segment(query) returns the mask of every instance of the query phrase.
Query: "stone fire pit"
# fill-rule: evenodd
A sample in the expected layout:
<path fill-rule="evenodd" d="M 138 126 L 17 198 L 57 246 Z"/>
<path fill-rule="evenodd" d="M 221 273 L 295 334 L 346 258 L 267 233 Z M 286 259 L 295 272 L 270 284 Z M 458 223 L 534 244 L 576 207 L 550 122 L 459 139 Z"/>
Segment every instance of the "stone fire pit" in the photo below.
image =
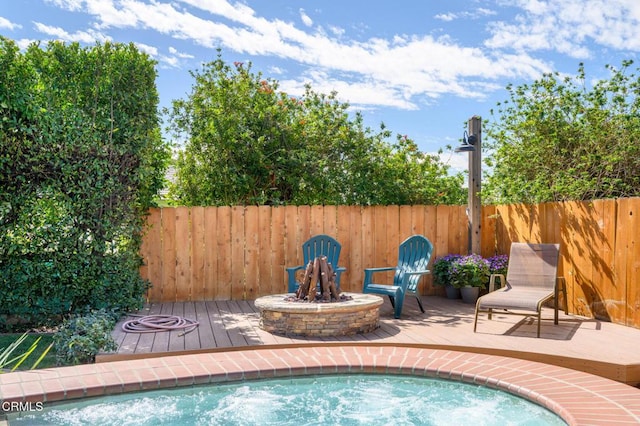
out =
<path fill-rule="evenodd" d="M 379 327 L 379 308 L 383 301 L 381 297 L 369 294 L 350 293 L 344 294 L 350 296 L 345 300 L 327 303 L 291 301 L 291 294 L 280 294 L 261 297 L 255 300 L 255 305 L 260 311 L 260 326 L 263 330 L 276 334 L 288 336 L 340 336 L 369 333 Z"/>

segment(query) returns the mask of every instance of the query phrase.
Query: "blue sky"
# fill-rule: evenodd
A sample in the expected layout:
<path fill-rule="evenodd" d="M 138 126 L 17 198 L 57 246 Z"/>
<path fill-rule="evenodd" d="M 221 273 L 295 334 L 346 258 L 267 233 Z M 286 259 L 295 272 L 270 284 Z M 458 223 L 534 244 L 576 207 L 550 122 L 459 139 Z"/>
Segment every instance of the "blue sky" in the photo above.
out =
<path fill-rule="evenodd" d="M 23 48 L 33 41 L 62 40 L 92 46 L 96 41 L 133 42 L 158 61 L 158 88 L 162 106 L 168 106 L 172 99 L 186 98 L 193 82 L 188 72 L 216 58 L 216 49 L 221 48 L 225 62 L 253 62 L 253 70 L 279 81 L 281 89 L 292 95 L 301 94 L 306 82 L 317 92 L 337 91 L 339 98 L 364 115 L 366 125 L 376 130 L 382 121 L 392 132 L 410 136 L 425 152 L 433 152 L 448 145 L 457 145 L 470 117 L 477 114 L 487 119 L 496 103 L 507 99 L 506 84 L 529 83 L 548 72 L 575 73 L 582 61 L 590 78 L 608 78 L 604 64 L 620 66 L 623 59 L 637 59 L 640 49 L 640 0 L 342 0 L 0 0 L 0 34 L 14 40 Z M 442 157 L 454 170 L 467 168 L 467 154 L 446 154 Z"/>

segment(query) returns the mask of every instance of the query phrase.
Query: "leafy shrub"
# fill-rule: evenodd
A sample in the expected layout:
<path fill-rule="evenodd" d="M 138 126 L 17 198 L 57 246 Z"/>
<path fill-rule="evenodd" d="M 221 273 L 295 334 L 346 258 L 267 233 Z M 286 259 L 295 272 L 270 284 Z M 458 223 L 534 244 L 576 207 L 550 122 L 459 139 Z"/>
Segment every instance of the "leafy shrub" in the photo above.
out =
<path fill-rule="evenodd" d="M 74 317 L 63 322 L 58 331 L 54 337 L 54 347 L 56 351 L 56 357 L 58 365 L 70 365 L 90 363 L 94 362 L 96 354 L 100 352 L 106 352 L 116 350 L 117 346 L 111 335 L 116 322 L 114 316 L 103 310 L 83 315 Z"/>
<path fill-rule="evenodd" d="M 453 286 L 458 288 L 466 286 L 479 287 L 483 287 L 488 283 L 490 275 L 489 262 L 481 256 L 476 254 L 471 254 L 455 260 L 451 263 L 450 274 L 450 279 Z"/>
<path fill-rule="evenodd" d="M 434 278 L 434 284 L 444 286 L 451 285 L 450 276 L 450 272 L 451 264 L 456 260 L 462 257 L 462 255 L 456 254 L 449 254 L 439 258 L 435 261 L 432 269 Z"/>
<path fill-rule="evenodd" d="M 0 189 L 0 332 L 54 325 L 73 314 L 105 308 L 122 312 L 142 307 L 146 283 L 139 277 L 141 237 L 144 229 L 144 216 L 154 201 L 153 197 L 163 185 L 164 168 L 170 154 L 168 145 L 162 140 L 158 118 L 155 62 L 132 45 L 106 43 L 83 49 L 76 43 L 49 42 L 46 47 L 36 42 L 23 51 L 11 40 L 0 37 Z"/>

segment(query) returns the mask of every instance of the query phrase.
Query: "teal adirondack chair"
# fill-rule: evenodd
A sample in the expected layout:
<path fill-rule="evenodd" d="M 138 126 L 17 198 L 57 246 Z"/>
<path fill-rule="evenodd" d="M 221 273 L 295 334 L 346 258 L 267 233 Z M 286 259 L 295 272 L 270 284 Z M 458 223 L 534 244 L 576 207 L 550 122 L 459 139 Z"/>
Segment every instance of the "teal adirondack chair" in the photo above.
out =
<path fill-rule="evenodd" d="M 341 273 L 347 269 L 338 265 L 341 249 L 341 245 L 333 238 L 327 235 L 322 234 L 313 236 L 302 245 L 303 259 L 303 265 L 286 268 L 288 275 L 288 293 L 295 293 L 300 285 L 295 278 L 295 274 L 298 270 L 305 269 L 309 261 L 313 261 L 316 257 L 323 256 L 327 256 L 327 262 L 332 268 L 336 274 L 335 283 L 338 290 L 340 287 L 340 281 Z"/>
<path fill-rule="evenodd" d="M 363 293 L 371 293 L 384 295 L 388 296 L 394 309 L 394 318 L 400 318 L 403 306 L 404 299 L 407 294 L 415 297 L 422 312 L 425 312 L 421 302 L 420 296 L 417 292 L 417 287 L 421 277 L 426 274 L 430 273 L 427 267 L 431 257 L 433 249 L 432 243 L 425 237 L 421 235 L 413 235 L 405 240 L 399 247 L 398 265 L 393 267 L 369 268 L 365 269 L 365 273 L 363 289 Z M 372 281 L 374 273 L 378 272 L 395 270 L 393 284 L 379 284 Z"/>

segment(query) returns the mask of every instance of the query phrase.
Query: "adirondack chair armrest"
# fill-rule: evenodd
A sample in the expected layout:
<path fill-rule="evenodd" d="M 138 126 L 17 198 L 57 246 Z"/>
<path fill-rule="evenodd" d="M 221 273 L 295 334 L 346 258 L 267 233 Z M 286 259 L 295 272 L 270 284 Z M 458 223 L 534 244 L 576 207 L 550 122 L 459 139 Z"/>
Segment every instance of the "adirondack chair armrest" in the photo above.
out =
<path fill-rule="evenodd" d="M 397 269 L 398 268 L 394 266 L 392 267 L 385 267 L 369 268 L 365 268 L 365 271 L 379 272 L 382 271 L 389 271 Z"/>
<path fill-rule="evenodd" d="M 428 270 L 422 270 L 418 271 L 411 271 L 405 272 L 406 277 L 407 276 L 416 275 L 421 275 L 428 274 L 432 271 Z"/>
<path fill-rule="evenodd" d="M 331 266 L 336 274 L 336 275 L 340 275 L 339 274 L 346 271 L 346 267 L 341 267 L 333 268 L 333 265 L 331 265 Z"/>
<path fill-rule="evenodd" d="M 300 266 L 291 267 L 287 267 L 286 269 L 288 273 L 294 273 L 299 270 L 304 269 L 305 267 L 304 265 L 300 265 Z"/>
<path fill-rule="evenodd" d="M 377 272 L 392 271 L 397 269 L 397 267 L 378 267 L 376 268 L 365 268 L 364 270 L 365 274 L 364 281 L 365 286 L 373 281 L 372 280 L 372 275 Z"/>
<path fill-rule="evenodd" d="M 397 267 L 393 266 L 395 267 L 383 267 L 369 268 L 365 268 L 365 276 L 369 276 L 369 277 L 374 273 L 388 271 L 393 271 L 397 269 Z"/>
<path fill-rule="evenodd" d="M 303 270 L 306 267 L 301 265 L 302 266 L 288 267 L 286 269 L 288 277 L 288 293 L 292 293 L 296 291 L 298 286 L 296 281 L 296 277 L 295 276 L 297 271 Z"/>
<path fill-rule="evenodd" d="M 506 279 L 504 275 L 505 274 L 491 274 L 489 283 L 489 287 L 488 292 L 491 292 L 495 290 L 495 284 L 496 278 L 498 278 L 500 282 L 500 288 L 504 288 L 506 284 Z"/>
<path fill-rule="evenodd" d="M 407 283 L 409 278 L 413 276 L 418 276 L 425 275 L 430 273 L 430 270 L 422 270 L 418 271 L 408 271 L 404 273 L 402 285 L 405 290 L 407 287 Z"/>

